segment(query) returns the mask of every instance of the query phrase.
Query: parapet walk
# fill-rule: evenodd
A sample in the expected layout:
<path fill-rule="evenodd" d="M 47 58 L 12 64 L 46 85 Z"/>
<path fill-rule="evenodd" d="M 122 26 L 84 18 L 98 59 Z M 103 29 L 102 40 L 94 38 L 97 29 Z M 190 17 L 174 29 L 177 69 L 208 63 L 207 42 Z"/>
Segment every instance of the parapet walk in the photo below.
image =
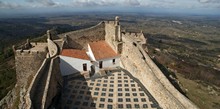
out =
<path fill-rule="evenodd" d="M 42 65 L 34 77 L 29 87 L 26 95 L 25 98 L 26 103 L 25 103 L 23 108 L 28 109 L 33 109 L 31 108 L 38 109 L 47 109 L 52 103 L 53 105 L 53 100 L 61 90 L 62 78 L 58 65 L 59 63 L 59 58 L 57 57 L 53 58 L 49 58 L 45 59 Z"/>

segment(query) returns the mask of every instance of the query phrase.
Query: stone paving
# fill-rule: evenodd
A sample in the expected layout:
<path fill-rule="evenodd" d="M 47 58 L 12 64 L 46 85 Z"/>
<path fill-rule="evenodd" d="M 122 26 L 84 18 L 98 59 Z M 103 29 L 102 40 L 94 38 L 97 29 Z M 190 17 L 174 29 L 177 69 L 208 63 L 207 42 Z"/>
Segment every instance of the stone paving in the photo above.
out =
<path fill-rule="evenodd" d="M 143 109 L 147 109 L 160 108 L 158 103 L 157 102 L 142 84 L 130 74 L 127 73 L 129 72 L 122 71 L 118 71 L 102 77 L 94 79 L 86 80 L 82 77 L 77 77 L 69 79 L 67 80 L 66 78 L 62 97 L 62 108 L 65 109 L 89 109 L 93 108 L 93 109 L 97 108 L 98 109 L 102 108 L 107 109 L 115 109 L 126 108 L 139 109 L 137 108 Z"/>

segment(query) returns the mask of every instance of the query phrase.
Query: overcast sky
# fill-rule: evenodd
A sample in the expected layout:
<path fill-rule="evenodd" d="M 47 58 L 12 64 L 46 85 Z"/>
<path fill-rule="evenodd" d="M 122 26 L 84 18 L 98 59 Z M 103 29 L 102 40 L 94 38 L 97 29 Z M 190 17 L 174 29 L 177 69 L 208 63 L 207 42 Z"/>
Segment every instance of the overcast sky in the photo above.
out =
<path fill-rule="evenodd" d="M 53 12 L 60 11 L 92 11 L 121 11 L 144 12 L 148 12 L 152 11 L 159 12 L 168 12 L 187 13 L 208 14 L 220 15 L 220 0 L 0 0 L 0 14 L 4 14 L 7 13 L 7 14 L 19 12 L 24 12 L 22 13 L 29 12 L 46 12 L 55 11 Z"/>

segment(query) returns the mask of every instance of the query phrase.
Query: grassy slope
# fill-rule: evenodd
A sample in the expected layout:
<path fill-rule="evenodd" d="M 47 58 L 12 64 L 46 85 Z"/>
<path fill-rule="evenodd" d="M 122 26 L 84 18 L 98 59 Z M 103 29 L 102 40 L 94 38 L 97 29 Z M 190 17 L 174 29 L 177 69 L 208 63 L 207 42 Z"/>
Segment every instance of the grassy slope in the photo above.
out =
<path fill-rule="evenodd" d="M 8 92 L 9 91 L 14 87 L 16 80 L 16 76 L 15 72 L 14 61 L 13 57 L 9 57 L 11 58 L 7 58 L 7 60 L 3 61 L 5 62 L 0 63 L 0 99 L 2 99 Z"/>
<path fill-rule="evenodd" d="M 220 28 L 215 28 L 211 26 L 205 27 L 199 26 L 200 23 L 196 23 L 187 28 L 182 25 L 178 25 L 174 24 L 173 27 L 165 26 L 170 24 L 162 22 L 159 27 L 151 27 L 153 28 L 144 27 L 150 29 L 145 31 L 151 34 L 147 34 L 148 42 L 148 48 L 153 51 L 149 51 L 152 56 L 156 56 L 157 60 L 167 68 L 175 72 L 176 76 L 182 85 L 182 90 L 186 92 L 186 96 L 202 109 L 220 109 L 219 101 L 220 103 L 220 90 L 218 89 L 220 85 L 220 72 L 212 68 L 217 66 L 219 69 L 217 58 L 219 51 L 220 46 L 218 42 L 220 41 L 220 32 L 218 32 Z M 158 25 L 159 21 L 157 21 L 150 22 L 150 26 L 151 24 Z M 154 50 L 155 48 L 159 48 L 160 50 L 159 52 Z M 186 22 L 191 22 L 190 20 Z"/>
<path fill-rule="evenodd" d="M 220 96 L 219 98 L 220 93 L 220 89 L 214 94 L 211 93 L 214 91 L 216 91 L 211 87 L 212 86 L 200 81 L 198 81 L 190 80 L 185 78 L 184 75 L 180 74 L 181 73 L 176 73 L 177 77 L 181 84 L 183 89 L 185 89 L 187 97 L 190 99 L 202 109 L 219 109 L 220 107 Z"/>

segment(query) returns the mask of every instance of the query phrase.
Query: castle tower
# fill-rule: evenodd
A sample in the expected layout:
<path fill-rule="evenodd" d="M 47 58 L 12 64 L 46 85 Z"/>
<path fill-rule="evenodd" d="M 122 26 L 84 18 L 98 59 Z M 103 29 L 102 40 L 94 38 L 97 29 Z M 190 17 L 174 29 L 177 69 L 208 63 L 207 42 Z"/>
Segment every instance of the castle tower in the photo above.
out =
<path fill-rule="evenodd" d="M 113 41 L 118 41 L 118 42 L 122 41 L 121 32 L 121 27 L 119 23 L 119 17 L 117 15 L 115 18 L 115 40 Z"/>
<path fill-rule="evenodd" d="M 50 39 L 51 39 L 51 34 L 50 30 L 47 30 L 47 38 Z"/>
<path fill-rule="evenodd" d="M 17 47 L 13 46 L 13 50 L 15 54 L 15 60 L 16 72 L 17 84 L 21 86 L 26 86 L 30 82 L 33 77 L 37 72 L 41 65 L 43 61 L 46 57 L 47 51 L 46 52 L 47 44 L 45 43 L 39 44 L 37 45 L 33 43 L 30 43 L 28 39 L 27 42 L 27 43 L 19 47 Z"/>
<path fill-rule="evenodd" d="M 119 54 L 123 53 L 122 52 L 122 45 L 123 47 L 122 38 L 121 27 L 120 25 L 119 18 L 120 17 L 116 16 L 114 21 L 109 21 L 105 22 L 105 41 L 109 43 L 109 44 L 115 51 L 116 52 Z"/>
<path fill-rule="evenodd" d="M 115 18 L 115 30 L 116 28 L 115 33 L 115 37 L 116 41 L 115 39 L 116 46 L 116 50 L 118 54 L 121 54 L 122 53 L 122 49 L 123 45 L 122 40 L 121 27 L 119 23 L 119 18 L 117 15 Z"/>
<path fill-rule="evenodd" d="M 119 25 L 119 16 L 116 16 L 115 19 L 115 24 L 116 26 Z"/>

